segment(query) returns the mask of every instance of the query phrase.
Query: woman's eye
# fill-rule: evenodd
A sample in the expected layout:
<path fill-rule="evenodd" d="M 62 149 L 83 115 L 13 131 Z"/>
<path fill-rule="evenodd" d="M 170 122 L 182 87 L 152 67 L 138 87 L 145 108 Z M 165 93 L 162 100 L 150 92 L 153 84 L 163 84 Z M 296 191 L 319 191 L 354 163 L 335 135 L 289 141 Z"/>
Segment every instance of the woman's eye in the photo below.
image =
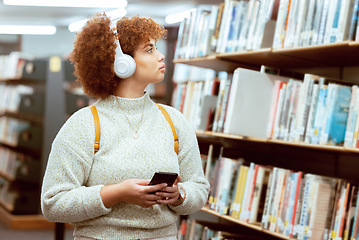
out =
<path fill-rule="evenodd" d="M 147 50 L 148 53 L 152 53 L 153 52 L 153 48 L 151 48 Z"/>

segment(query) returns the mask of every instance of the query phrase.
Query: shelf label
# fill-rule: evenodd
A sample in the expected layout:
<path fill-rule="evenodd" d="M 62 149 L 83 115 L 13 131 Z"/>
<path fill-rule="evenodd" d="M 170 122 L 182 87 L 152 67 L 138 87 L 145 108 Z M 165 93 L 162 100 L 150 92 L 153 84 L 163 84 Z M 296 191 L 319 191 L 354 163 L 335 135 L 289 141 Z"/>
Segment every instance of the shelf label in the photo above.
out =
<path fill-rule="evenodd" d="M 51 72 L 60 72 L 61 68 L 61 58 L 58 56 L 52 56 L 49 61 L 49 67 Z"/>

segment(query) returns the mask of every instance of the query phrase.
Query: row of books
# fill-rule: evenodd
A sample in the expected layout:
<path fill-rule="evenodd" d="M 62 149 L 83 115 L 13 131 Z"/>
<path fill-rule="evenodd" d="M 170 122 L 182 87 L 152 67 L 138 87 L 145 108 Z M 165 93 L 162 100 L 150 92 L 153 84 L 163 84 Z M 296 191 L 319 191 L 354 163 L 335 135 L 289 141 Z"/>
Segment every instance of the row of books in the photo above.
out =
<path fill-rule="evenodd" d="M 24 132 L 30 128 L 31 128 L 31 124 L 29 122 L 10 117 L 4 116 L 3 115 L 0 119 L 0 142 L 12 146 L 18 146 L 20 141 L 27 141 L 36 136 L 28 136 L 25 134 L 21 134 Z"/>
<path fill-rule="evenodd" d="M 0 55 L 0 80 L 14 79 L 18 79 L 22 77 L 24 71 L 25 72 L 26 71 L 30 73 L 35 69 L 25 69 L 26 67 L 25 65 L 26 61 L 33 61 L 34 59 L 34 55 L 23 52 L 12 52 L 8 55 Z"/>
<path fill-rule="evenodd" d="M 311 74 L 304 74 L 301 80 L 267 73 L 268 68 L 262 66 L 261 72 L 241 68 L 237 68 L 233 74 L 224 74 L 220 72 L 208 78 L 194 81 L 189 78 L 187 82 L 177 83 L 172 100 L 172 105 L 184 114 L 187 119 L 191 122 L 194 130 L 220 132 L 264 139 L 277 139 L 295 142 L 304 142 L 313 144 L 332 145 L 350 147 L 357 147 L 358 143 L 359 121 L 358 114 L 359 110 L 358 85 L 345 85 L 340 81 L 326 78 Z"/>
<path fill-rule="evenodd" d="M 221 156 L 211 166 L 212 170 L 209 178 L 211 183 L 211 190 L 208 202 L 209 208 L 220 213 L 250 224 L 260 225 L 264 229 L 284 235 L 294 239 L 340 239 L 345 240 L 358 238 L 359 218 L 358 186 L 341 179 L 332 178 L 274 167 L 260 165 L 246 162 L 242 159 L 232 159 Z"/>
<path fill-rule="evenodd" d="M 15 193 L 10 191 L 10 181 L 4 178 L 0 178 L 0 205 L 1 205 L 10 211 L 12 211 L 14 208 L 15 201 L 16 197 L 16 195 Z"/>
<path fill-rule="evenodd" d="M 180 224 L 179 231 L 177 236 L 178 240 L 223 240 L 227 239 L 229 240 L 240 239 L 244 239 L 258 240 L 261 238 L 257 238 L 252 235 L 245 234 L 241 234 L 227 230 L 228 231 L 222 231 L 217 229 L 213 229 L 213 224 L 214 223 L 202 221 L 196 221 L 198 220 L 187 218 L 189 219 L 181 219 Z M 212 226 L 207 226 L 211 224 Z"/>
<path fill-rule="evenodd" d="M 0 146 L 0 176 L 3 175 L 8 178 L 12 179 L 15 178 L 16 170 L 16 164 L 18 156 L 18 153 L 15 152 L 7 148 Z"/>
<path fill-rule="evenodd" d="M 21 100 L 24 95 L 30 95 L 34 94 L 35 89 L 31 86 L 23 85 L 8 85 L 3 83 L 1 84 L 0 82 L 0 112 L 18 112 L 20 106 Z M 28 105 L 31 105 L 31 102 L 29 102 Z"/>
<path fill-rule="evenodd" d="M 290 79 L 287 83 L 279 80 L 275 81 L 270 116 L 270 122 L 267 135 L 270 138 L 298 142 L 300 141 L 315 144 L 325 144 L 352 147 L 356 147 L 357 143 L 357 136 L 354 132 L 358 132 L 358 127 L 355 127 L 357 119 L 358 105 L 356 98 L 357 85 L 351 87 L 335 83 L 331 83 L 325 84 L 325 79 L 311 74 L 306 74 L 303 82 Z M 344 141 L 346 136 L 347 141 Z"/>
<path fill-rule="evenodd" d="M 226 0 L 221 5 L 202 5 L 190 12 L 189 16 L 182 21 L 179 28 L 175 59 L 186 59 L 211 55 L 216 53 L 233 52 L 273 47 L 274 48 L 287 48 L 332 43 L 350 40 L 358 40 L 359 36 L 357 32 L 358 12 L 359 1 L 355 0 L 307 0 L 303 1 L 297 0 Z"/>
<path fill-rule="evenodd" d="M 358 20 L 358 12 L 359 2 L 356 0 L 309 0 L 301 1 L 281 0 L 279 7 L 274 39 L 273 46 L 275 48 L 285 48 L 325 44 L 339 42 L 349 40 L 358 40 L 359 37 L 357 24 Z"/>

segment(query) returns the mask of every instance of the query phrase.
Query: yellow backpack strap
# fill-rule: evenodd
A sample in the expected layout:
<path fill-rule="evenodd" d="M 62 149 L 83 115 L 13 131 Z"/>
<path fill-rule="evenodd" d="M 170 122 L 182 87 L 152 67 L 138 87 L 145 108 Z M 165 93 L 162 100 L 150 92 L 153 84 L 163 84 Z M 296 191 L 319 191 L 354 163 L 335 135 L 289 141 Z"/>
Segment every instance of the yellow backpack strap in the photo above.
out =
<path fill-rule="evenodd" d="M 163 114 L 167 121 L 169 123 L 172 130 L 172 131 L 174 138 L 174 149 L 178 156 L 178 150 L 179 146 L 178 139 L 175 128 L 174 127 L 173 123 L 168 113 L 164 108 L 164 107 L 158 104 L 156 104 Z"/>
<path fill-rule="evenodd" d="M 97 106 L 91 105 L 90 108 L 94 118 L 95 130 L 95 136 L 94 149 L 94 153 L 95 153 L 99 150 L 100 140 L 100 123 L 98 113 L 96 107 Z"/>

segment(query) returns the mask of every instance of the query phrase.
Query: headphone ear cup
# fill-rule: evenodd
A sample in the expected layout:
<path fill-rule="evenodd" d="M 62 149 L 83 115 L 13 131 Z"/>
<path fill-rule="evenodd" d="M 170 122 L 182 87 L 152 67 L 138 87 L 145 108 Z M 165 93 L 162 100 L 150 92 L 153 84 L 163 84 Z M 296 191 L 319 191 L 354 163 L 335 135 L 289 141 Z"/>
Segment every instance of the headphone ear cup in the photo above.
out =
<path fill-rule="evenodd" d="M 116 75 L 120 78 L 127 78 L 133 75 L 136 69 L 136 63 L 134 59 L 129 55 L 127 54 L 122 54 L 124 55 L 116 56 L 116 57 L 114 65 L 114 70 Z"/>

